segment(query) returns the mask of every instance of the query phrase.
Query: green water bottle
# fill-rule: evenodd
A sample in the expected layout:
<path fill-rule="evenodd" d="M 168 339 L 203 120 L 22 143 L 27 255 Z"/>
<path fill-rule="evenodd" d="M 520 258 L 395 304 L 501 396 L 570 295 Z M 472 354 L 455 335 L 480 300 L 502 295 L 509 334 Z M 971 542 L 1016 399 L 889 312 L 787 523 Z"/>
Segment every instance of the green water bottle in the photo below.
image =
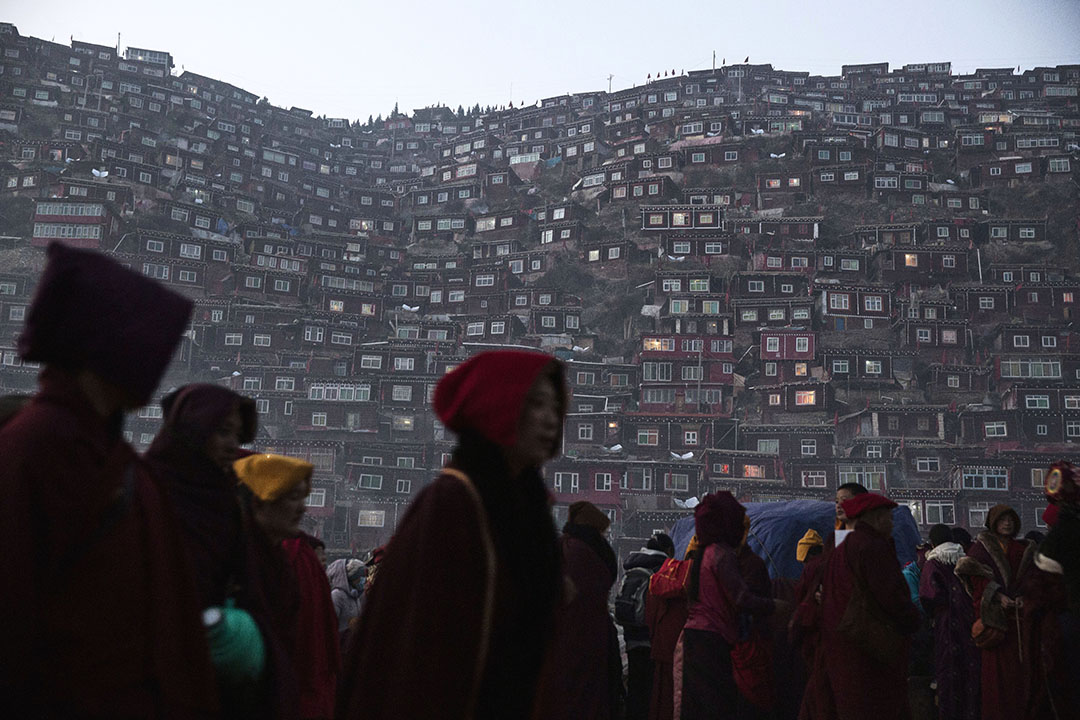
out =
<path fill-rule="evenodd" d="M 265 646 L 260 630 L 251 615 L 244 610 L 235 607 L 233 599 L 227 599 L 224 607 L 211 607 L 203 611 L 202 619 L 210 648 L 211 658 L 219 678 L 229 684 L 257 681 L 261 676 L 265 667 Z"/>

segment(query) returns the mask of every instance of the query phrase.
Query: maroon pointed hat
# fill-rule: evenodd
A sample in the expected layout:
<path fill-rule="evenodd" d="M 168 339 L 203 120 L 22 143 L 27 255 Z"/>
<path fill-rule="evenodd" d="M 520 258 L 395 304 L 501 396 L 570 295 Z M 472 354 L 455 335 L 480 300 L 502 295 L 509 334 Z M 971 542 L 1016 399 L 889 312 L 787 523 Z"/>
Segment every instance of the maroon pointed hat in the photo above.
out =
<path fill-rule="evenodd" d="M 855 496 L 843 502 L 841 506 L 846 516 L 850 519 L 855 519 L 869 511 L 881 508 L 887 508 L 891 509 L 899 506 L 896 503 L 884 496 L 877 493 L 866 492 Z"/>
<path fill-rule="evenodd" d="M 128 269 L 99 252 L 71 248 L 54 242 L 47 249 L 47 264 L 28 312 L 18 346 L 21 357 L 28 361 L 52 363 L 74 370 L 89 370 L 127 391 L 141 405 L 148 401 L 166 369 L 185 328 L 193 306 L 191 301 L 141 274 Z"/>
<path fill-rule="evenodd" d="M 562 376 L 561 363 L 552 356 L 536 352 L 509 350 L 501 350 L 481 353 L 471 358 L 442 378 L 436 387 L 433 400 L 433 407 L 441 422 L 448 428 L 459 435 L 464 431 L 470 430 L 499 445 L 509 447 L 515 445 L 518 424 L 525 398 L 534 381 L 548 365 L 554 363 Z"/>

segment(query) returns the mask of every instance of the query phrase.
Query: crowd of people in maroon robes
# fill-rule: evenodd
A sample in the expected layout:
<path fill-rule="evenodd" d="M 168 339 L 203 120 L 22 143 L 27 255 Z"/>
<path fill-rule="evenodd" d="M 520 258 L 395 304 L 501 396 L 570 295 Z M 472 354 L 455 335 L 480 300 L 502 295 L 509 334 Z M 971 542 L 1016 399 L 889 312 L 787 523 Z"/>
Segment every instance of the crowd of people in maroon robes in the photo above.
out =
<path fill-rule="evenodd" d="M 893 501 L 851 483 L 836 491 L 836 531 L 824 537 L 812 529 L 790 550 L 804 566 L 797 583 L 770 578 L 766 563 L 749 549 L 747 511 L 729 492 L 708 493 L 694 510 L 695 536 L 679 558 L 669 536 L 659 533 L 623 566 L 647 583 L 620 587 L 623 648 L 611 606 L 620 565 L 606 535 L 612 518 L 584 500 L 571 505 L 561 530 L 555 527 L 542 466 L 559 453 L 567 406 L 565 367 L 548 354 L 513 350 L 482 352 L 447 373 L 436 386 L 433 410 L 459 440 L 445 469 L 415 498 L 389 543 L 361 558 L 327 559 L 322 542 L 300 530 L 314 467 L 302 459 L 243 450 L 257 435 L 253 401 L 218 385 L 190 384 L 163 395 L 163 428 L 142 457 L 122 439 L 123 414 L 150 402 L 188 322 L 191 301 L 97 253 L 54 245 L 18 343 L 22 358 L 42 365 L 37 395 L 0 401 L 0 538 L 6 587 L 0 594 L 0 713 L 3 717 L 356 719 L 747 720 L 1055 719 L 1080 717 L 1075 675 L 1080 636 L 1080 472 L 1065 462 L 1048 469 L 1046 484 L 1048 534 L 1038 542 L 1020 538 L 1020 516 L 1005 504 L 991 508 L 979 536 L 936 525 L 912 566 L 900 568 L 892 535 Z M 932 709 L 919 708 L 920 677 L 924 672 Z"/>

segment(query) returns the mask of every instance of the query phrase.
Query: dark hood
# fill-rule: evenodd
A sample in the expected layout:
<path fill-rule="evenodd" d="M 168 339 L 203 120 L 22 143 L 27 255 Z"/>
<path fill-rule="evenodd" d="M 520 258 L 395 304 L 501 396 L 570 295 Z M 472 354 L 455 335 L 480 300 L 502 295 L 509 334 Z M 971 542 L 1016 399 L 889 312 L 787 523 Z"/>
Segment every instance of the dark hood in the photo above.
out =
<path fill-rule="evenodd" d="M 701 503 L 695 508 L 695 531 L 703 548 L 717 542 L 721 542 L 733 548 L 738 546 L 743 538 L 745 509 L 729 491 L 711 493 L 705 496 Z"/>
<path fill-rule="evenodd" d="M 1018 514 L 1011 506 L 1004 504 L 999 504 L 994 506 L 988 511 L 985 526 L 991 533 L 996 533 L 995 527 L 999 519 L 1005 515 L 1012 515 L 1014 522 L 1014 530 L 1013 537 L 1018 536 L 1021 526 L 1021 522 Z"/>
<path fill-rule="evenodd" d="M 142 274 L 128 269 L 99 252 L 70 248 L 54 241 L 47 249 L 47 264 L 27 314 L 23 331 L 18 340 L 19 351 L 24 360 L 56 364 L 74 371 L 85 369 L 124 389 L 139 406 L 148 401 L 170 362 L 183 333 L 193 306 L 192 302 Z"/>

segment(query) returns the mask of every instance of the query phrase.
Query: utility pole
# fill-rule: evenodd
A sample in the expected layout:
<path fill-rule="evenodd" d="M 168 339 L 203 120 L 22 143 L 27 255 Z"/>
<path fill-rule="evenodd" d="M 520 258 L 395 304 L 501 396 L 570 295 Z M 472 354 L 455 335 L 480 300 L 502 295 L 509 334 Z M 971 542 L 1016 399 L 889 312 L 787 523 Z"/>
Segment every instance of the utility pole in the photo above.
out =
<path fill-rule="evenodd" d="M 608 79 L 608 93 L 611 94 L 612 80 L 614 76 L 613 74 L 609 74 Z"/>
<path fill-rule="evenodd" d="M 716 50 L 712 51 L 712 70 L 714 73 L 716 68 L 715 61 L 715 51 Z"/>

